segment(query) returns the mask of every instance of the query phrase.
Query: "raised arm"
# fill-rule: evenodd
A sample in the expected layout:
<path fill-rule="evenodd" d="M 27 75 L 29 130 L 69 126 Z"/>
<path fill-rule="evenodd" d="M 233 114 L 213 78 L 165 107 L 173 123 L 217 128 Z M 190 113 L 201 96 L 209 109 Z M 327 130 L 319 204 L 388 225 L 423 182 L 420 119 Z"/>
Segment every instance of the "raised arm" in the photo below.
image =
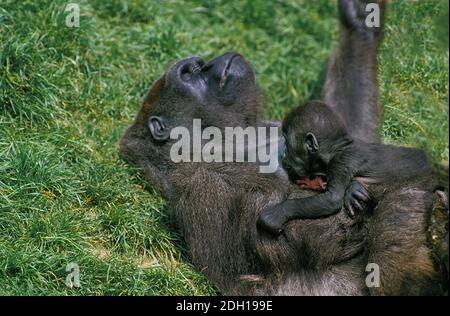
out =
<path fill-rule="evenodd" d="M 329 62 L 323 92 L 323 100 L 338 113 L 345 122 L 349 133 L 355 138 L 368 142 L 379 142 L 378 130 L 380 122 L 380 108 L 378 102 L 377 63 L 377 54 L 382 32 L 385 1 L 375 0 L 339 0 L 339 7 L 341 30 L 339 44 Z M 366 19 L 370 13 L 369 21 L 376 11 L 372 11 L 373 4 L 378 4 L 379 12 L 379 28 L 372 24 L 366 25 Z"/>

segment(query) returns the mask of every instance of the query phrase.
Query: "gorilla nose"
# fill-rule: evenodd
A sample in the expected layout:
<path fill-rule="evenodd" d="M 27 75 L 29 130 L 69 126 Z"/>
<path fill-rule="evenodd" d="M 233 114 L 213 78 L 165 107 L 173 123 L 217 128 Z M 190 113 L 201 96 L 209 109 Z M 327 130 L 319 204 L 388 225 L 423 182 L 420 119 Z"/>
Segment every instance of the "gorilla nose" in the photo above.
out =
<path fill-rule="evenodd" d="M 204 66 L 203 71 L 207 71 L 210 69 L 214 69 L 213 73 L 216 73 L 216 76 L 220 78 L 219 86 L 221 90 L 227 82 L 228 77 L 231 72 L 236 78 L 242 76 L 246 73 L 247 67 L 246 63 L 243 58 L 242 55 L 236 52 L 228 52 L 212 60 L 206 65 Z"/>
<path fill-rule="evenodd" d="M 207 87 L 213 87 L 217 86 L 220 90 L 224 89 L 226 85 L 230 84 L 239 85 L 242 79 L 254 79 L 254 73 L 251 66 L 247 62 L 238 52 L 228 52 L 210 61 L 206 65 L 202 58 L 195 56 L 181 60 L 174 64 L 167 75 L 167 78 L 173 80 L 175 84 L 183 86 L 199 83 L 210 85 Z"/>
<path fill-rule="evenodd" d="M 242 55 L 236 52 L 228 52 L 224 54 L 223 55 L 218 57 L 217 59 L 219 60 L 223 59 L 226 63 L 227 62 L 232 59 L 236 57 L 236 56 L 240 56 Z"/>
<path fill-rule="evenodd" d="M 210 61 L 205 67 L 213 66 L 218 68 L 220 69 L 224 69 L 228 68 L 233 60 L 237 57 L 242 57 L 242 55 L 236 52 L 228 52 Z"/>
<path fill-rule="evenodd" d="M 177 77 L 185 81 L 189 80 L 192 76 L 200 72 L 205 63 L 203 59 L 199 57 L 195 56 L 180 61 L 175 65 L 174 70 L 176 71 Z"/>

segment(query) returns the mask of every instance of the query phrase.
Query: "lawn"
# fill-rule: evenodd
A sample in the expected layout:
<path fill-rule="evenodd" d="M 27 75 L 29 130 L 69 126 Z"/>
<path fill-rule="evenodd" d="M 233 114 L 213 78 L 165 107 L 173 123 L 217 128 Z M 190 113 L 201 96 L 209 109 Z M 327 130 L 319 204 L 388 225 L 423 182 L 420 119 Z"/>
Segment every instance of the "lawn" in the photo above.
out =
<path fill-rule="evenodd" d="M 229 50 L 240 51 L 255 65 L 259 84 L 265 95 L 267 118 L 280 119 L 290 109 L 306 99 L 319 98 L 322 73 L 338 36 L 335 1 L 267 0 L 214 0 L 188 1 L 158 0 L 70 1 L 80 4 L 80 27 L 66 27 L 66 1 L 0 0 L 0 295 L 189 295 L 214 294 L 218 292 L 190 263 L 179 236 L 171 226 L 164 201 L 138 173 L 118 158 L 117 143 L 124 130 L 132 121 L 147 88 L 175 60 L 195 54 L 210 58 Z M 436 163 L 448 165 L 448 1 L 429 0 L 419 1 L 392 1 L 380 57 L 380 87 L 384 111 L 383 138 L 390 143 L 411 145 L 424 149 Z M 74 262 L 80 269 L 80 288 L 66 286 L 66 266 Z"/>

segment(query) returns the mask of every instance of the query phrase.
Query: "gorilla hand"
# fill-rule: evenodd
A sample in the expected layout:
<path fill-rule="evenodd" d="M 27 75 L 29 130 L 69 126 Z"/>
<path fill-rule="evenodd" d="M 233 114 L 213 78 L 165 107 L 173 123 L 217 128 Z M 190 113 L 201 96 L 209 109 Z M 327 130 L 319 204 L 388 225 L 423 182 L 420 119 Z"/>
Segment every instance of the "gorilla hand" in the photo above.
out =
<path fill-rule="evenodd" d="M 274 235 L 278 235 L 283 231 L 283 226 L 289 219 L 283 214 L 282 207 L 282 203 L 275 205 L 266 208 L 262 210 L 259 216 L 257 223 L 258 227 Z"/>
<path fill-rule="evenodd" d="M 345 193 L 344 200 L 344 207 L 349 217 L 353 219 L 356 215 L 356 213 L 365 210 L 365 205 L 370 199 L 369 195 L 366 189 L 359 181 L 353 180 L 347 188 Z"/>

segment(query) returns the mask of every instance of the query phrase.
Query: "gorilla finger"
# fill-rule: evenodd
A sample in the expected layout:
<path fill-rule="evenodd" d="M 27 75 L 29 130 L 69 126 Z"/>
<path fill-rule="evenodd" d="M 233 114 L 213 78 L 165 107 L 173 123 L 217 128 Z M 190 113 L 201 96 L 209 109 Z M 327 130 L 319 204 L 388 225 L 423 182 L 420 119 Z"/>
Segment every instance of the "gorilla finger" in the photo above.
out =
<path fill-rule="evenodd" d="M 356 208 L 356 209 L 361 211 L 362 209 L 363 211 L 363 206 L 358 202 L 359 201 L 355 199 L 353 200 L 352 201 L 352 206 Z"/>
<path fill-rule="evenodd" d="M 281 228 L 276 225 L 273 225 L 268 217 L 260 217 L 257 222 L 257 226 L 261 228 L 263 230 L 273 235 L 275 235 L 279 234 L 282 230 Z"/>
<path fill-rule="evenodd" d="M 366 190 L 357 190 L 359 191 L 355 191 L 353 194 L 357 199 L 363 202 L 367 202 L 369 200 L 369 196 L 368 196 L 367 192 L 364 191 Z"/>
<path fill-rule="evenodd" d="M 359 190 L 366 198 L 368 201 L 370 198 L 370 196 L 365 187 L 361 187 L 363 188 Z"/>
<path fill-rule="evenodd" d="M 351 207 L 351 202 L 350 204 L 351 199 L 346 195 L 344 198 L 344 208 L 347 209 L 350 207 Z"/>
<path fill-rule="evenodd" d="M 276 236 L 282 233 L 283 229 L 278 227 L 269 226 L 265 226 L 264 229 L 267 232 L 274 236 Z"/>
<path fill-rule="evenodd" d="M 356 218 L 355 217 L 355 212 L 352 206 L 350 204 L 347 208 L 346 206 L 346 211 L 348 216 L 352 219 Z"/>

